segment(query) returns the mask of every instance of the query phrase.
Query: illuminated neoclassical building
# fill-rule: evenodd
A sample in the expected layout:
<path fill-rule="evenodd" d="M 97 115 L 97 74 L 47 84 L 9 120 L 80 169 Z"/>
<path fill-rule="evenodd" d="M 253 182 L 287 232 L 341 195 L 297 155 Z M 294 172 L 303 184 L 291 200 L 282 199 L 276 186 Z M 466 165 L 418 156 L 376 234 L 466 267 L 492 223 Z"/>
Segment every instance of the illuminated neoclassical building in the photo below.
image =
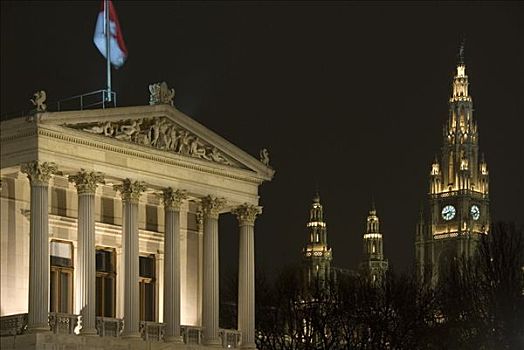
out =
<path fill-rule="evenodd" d="M 263 182 L 271 180 L 274 172 L 269 166 L 267 153 L 263 152 L 260 160 L 256 159 L 173 107 L 174 92 L 164 84 L 152 84 L 150 105 L 146 106 L 55 112 L 47 112 L 44 100 L 35 95 L 37 113 L 1 122 L 1 316 L 2 348 L 32 349 L 36 348 L 101 349 L 125 348 L 134 349 L 180 349 L 208 346 L 255 348 L 254 316 L 254 222 L 260 212 L 258 189 Z M 218 220 L 223 213 L 235 213 L 239 223 L 238 330 L 219 330 Z"/>
<path fill-rule="evenodd" d="M 489 181 L 488 168 L 483 155 L 479 158 L 479 150 L 477 124 L 474 119 L 472 98 L 468 90 L 469 84 L 464 61 L 463 46 L 461 46 L 458 57 L 458 63 L 452 85 L 452 94 L 449 101 L 449 117 L 443 128 L 443 142 L 440 158 L 436 158 L 431 167 L 429 185 L 428 199 L 426 211 L 422 211 L 416 232 L 416 258 L 419 274 L 435 282 L 439 274 L 451 259 L 462 256 L 470 257 L 474 254 L 480 236 L 486 233 L 490 225 L 489 204 Z"/>

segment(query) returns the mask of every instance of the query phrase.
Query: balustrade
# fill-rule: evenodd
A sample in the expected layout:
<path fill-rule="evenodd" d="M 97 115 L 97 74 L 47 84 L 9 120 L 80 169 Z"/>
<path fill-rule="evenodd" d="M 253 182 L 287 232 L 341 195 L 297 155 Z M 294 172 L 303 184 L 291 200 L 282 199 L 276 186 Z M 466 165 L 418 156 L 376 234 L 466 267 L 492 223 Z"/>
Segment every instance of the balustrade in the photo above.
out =
<path fill-rule="evenodd" d="M 28 318 L 28 313 L 22 314 L 17 314 L 5 316 L 0 317 L 0 336 L 8 336 L 19 335 L 25 332 L 27 328 Z"/>
<path fill-rule="evenodd" d="M 183 338 L 183 342 L 188 345 L 200 345 L 202 342 L 202 329 L 201 327 L 193 326 L 188 326 L 182 325 L 181 328 L 181 333 Z"/>
<path fill-rule="evenodd" d="M 61 313 L 49 313 L 48 320 L 51 331 L 56 334 L 75 334 L 75 329 L 78 324 L 78 315 Z"/>
<path fill-rule="evenodd" d="M 49 324 L 51 332 L 55 334 L 67 334 L 76 335 L 75 329 L 79 326 L 79 315 L 59 313 L 49 313 Z M 10 336 L 19 335 L 25 333 L 27 329 L 28 319 L 28 313 L 4 316 L 0 317 L 0 336 Z M 122 319 L 106 317 L 96 317 L 96 326 L 97 334 L 102 337 L 120 337 L 124 326 Z M 164 341 L 165 329 L 165 324 L 163 323 L 140 321 L 139 329 L 142 339 L 146 341 L 156 341 L 160 342 Z M 181 334 L 185 345 L 202 345 L 202 327 L 181 325 Z M 241 340 L 241 332 L 233 329 L 219 329 L 219 335 L 222 348 L 238 348 Z"/>
<path fill-rule="evenodd" d="M 164 339 L 165 327 L 165 323 L 161 323 L 145 321 L 140 321 L 139 329 L 142 339 L 149 341 L 163 341 Z"/>
<path fill-rule="evenodd" d="M 123 320 L 121 319 L 106 317 L 96 317 L 96 327 L 98 335 L 103 337 L 106 336 L 116 337 L 120 337 L 123 329 Z"/>
<path fill-rule="evenodd" d="M 231 329 L 219 329 L 219 335 L 221 339 L 221 343 L 223 348 L 236 348 L 239 346 L 241 339 L 241 332 L 237 330 Z"/>

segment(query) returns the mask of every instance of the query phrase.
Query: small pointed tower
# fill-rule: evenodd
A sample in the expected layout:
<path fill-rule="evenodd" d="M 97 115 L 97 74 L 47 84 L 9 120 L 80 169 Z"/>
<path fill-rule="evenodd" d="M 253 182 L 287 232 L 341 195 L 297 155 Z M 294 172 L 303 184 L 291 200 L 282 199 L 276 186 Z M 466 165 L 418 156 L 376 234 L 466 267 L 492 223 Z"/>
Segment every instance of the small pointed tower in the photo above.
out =
<path fill-rule="evenodd" d="M 424 280 L 436 283 L 440 274 L 452 259 L 460 257 L 472 257 L 475 253 L 479 237 L 486 233 L 490 224 L 489 207 L 488 168 L 483 155 L 479 158 L 479 138 L 477 124 L 474 118 L 472 97 L 469 92 L 469 84 L 464 57 L 464 41 L 459 48 L 456 70 L 453 78 L 451 96 L 449 100 L 449 114 L 443 128 L 443 139 L 440 157 L 435 157 L 430 170 L 427 210 L 419 220 L 415 244 L 418 274 L 425 276 Z"/>
<path fill-rule="evenodd" d="M 303 250 L 305 281 L 308 287 L 319 281 L 322 286 L 329 280 L 331 272 L 332 251 L 327 242 L 327 230 L 326 223 L 323 216 L 323 208 L 320 202 L 320 196 L 318 190 L 314 197 L 310 211 L 310 218 L 307 224 L 308 232 L 308 240 Z"/>
<path fill-rule="evenodd" d="M 366 231 L 363 236 L 363 260 L 360 266 L 362 273 L 370 279 L 374 283 L 378 282 L 381 280 L 388 268 L 388 261 L 384 258 L 383 249 L 383 238 L 379 228 L 379 219 L 376 210 L 375 205 L 373 200 L 371 209 L 367 218 Z"/>

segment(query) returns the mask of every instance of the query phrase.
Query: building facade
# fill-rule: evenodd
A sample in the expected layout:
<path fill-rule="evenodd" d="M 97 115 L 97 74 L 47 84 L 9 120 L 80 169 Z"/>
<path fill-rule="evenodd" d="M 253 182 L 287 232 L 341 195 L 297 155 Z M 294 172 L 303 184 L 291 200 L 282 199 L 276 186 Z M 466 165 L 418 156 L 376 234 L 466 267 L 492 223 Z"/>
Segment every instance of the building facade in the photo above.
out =
<path fill-rule="evenodd" d="M 211 346 L 255 348 L 254 315 L 254 222 L 260 212 L 258 187 L 275 174 L 268 164 L 268 157 L 258 160 L 173 107 L 174 92 L 164 84 L 150 85 L 151 98 L 149 106 L 58 112 L 47 112 L 44 104 L 37 105 L 36 114 L 2 121 L 1 128 L 1 297 L 2 335 L 20 334 L 16 337 L 2 337 L 2 348 L 24 348 L 75 348 L 90 349 L 131 348 L 135 349 Z M 236 215 L 239 226 L 239 255 L 238 330 L 219 330 L 219 292 L 218 219 L 227 212 Z"/>
<path fill-rule="evenodd" d="M 416 251 L 417 271 L 426 280 L 437 281 L 439 275 L 452 259 L 459 257 L 470 257 L 474 254 L 480 236 L 487 233 L 490 224 L 489 205 L 489 176 L 487 164 L 483 155 L 479 156 L 479 147 L 477 123 L 474 118 L 472 97 L 469 93 L 469 84 L 464 61 L 464 47 L 461 46 L 458 57 L 458 62 L 452 85 L 452 92 L 449 102 L 449 117 L 443 128 L 443 141 L 440 157 L 435 157 L 429 176 L 429 187 L 426 210 L 422 210 L 417 226 L 415 247 Z"/>
<path fill-rule="evenodd" d="M 363 260 L 360 266 L 361 274 L 369 279 L 373 283 L 380 282 L 388 269 L 388 261 L 385 259 L 383 249 L 383 239 L 379 225 L 380 224 L 375 207 L 374 203 L 373 203 L 366 222 L 366 231 L 363 236 Z"/>

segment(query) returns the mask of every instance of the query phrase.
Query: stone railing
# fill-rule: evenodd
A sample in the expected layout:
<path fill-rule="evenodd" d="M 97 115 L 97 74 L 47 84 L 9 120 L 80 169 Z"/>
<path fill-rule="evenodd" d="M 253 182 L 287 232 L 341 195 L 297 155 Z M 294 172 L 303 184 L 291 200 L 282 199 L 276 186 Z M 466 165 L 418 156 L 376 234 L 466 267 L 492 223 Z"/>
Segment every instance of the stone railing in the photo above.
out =
<path fill-rule="evenodd" d="M 197 326 L 192 326 L 182 325 L 181 328 L 181 333 L 183 338 L 183 342 L 188 345 L 199 345 L 201 344 L 202 336 L 202 328 Z"/>
<path fill-rule="evenodd" d="M 24 333 L 27 327 L 28 317 L 28 313 L 22 314 L 17 314 L 5 316 L 0 317 L 0 336 L 7 336 L 18 335 Z"/>
<path fill-rule="evenodd" d="M 49 322 L 50 330 L 56 334 L 75 334 L 75 329 L 78 325 L 78 315 L 58 313 L 49 313 Z M 14 315 L 4 316 L 0 317 L 0 336 L 11 336 L 25 333 L 27 328 L 28 318 L 28 314 L 16 314 Z M 96 327 L 98 335 L 102 337 L 120 337 L 123 329 L 123 319 L 104 317 L 96 317 Z M 165 324 L 161 323 L 140 321 L 140 331 L 142 338 L 146 341 L 164 341 L 164 334 Z M 202 345 L 202 327 L 181 325 L 181 334 L 185 345 Z M 241 340 L 241 333 L 233 329 L 219 329 L 219 334 L 223 348 L 237 348 Z"/>
<path fill-rule="evenodd" d="M 58 334 L 74 334 L 75 329 L 78 323 L 78 315 L 69 314 L 61 313 L 49 313 L 49 317 L 48 317 L 50 329 L 53 333 Z"/>
<path fill-rule="evenodd" d="M 222 347 L 225 348 L 236 348 L 239 346 L 241 339 L 241 334 L 238 330 L 230 329 L 219 329 L 219 335 L 221 339 Z"/>
<path fill-rule="evenodd" d="M 139 329 L 142 339 L 149 341 L 163 341 L 164 335 L 165 324 L 161 323 L 145 321 L 140 321 Z"/>
<path fill-rule="evenodd" d="M 116 337 L 120 336 L 123 329 L 123 320 L 121 319 L 106 317 L 96 317 L 96 327 L 98 335 L 103 337 L 105 336 Z"/>

